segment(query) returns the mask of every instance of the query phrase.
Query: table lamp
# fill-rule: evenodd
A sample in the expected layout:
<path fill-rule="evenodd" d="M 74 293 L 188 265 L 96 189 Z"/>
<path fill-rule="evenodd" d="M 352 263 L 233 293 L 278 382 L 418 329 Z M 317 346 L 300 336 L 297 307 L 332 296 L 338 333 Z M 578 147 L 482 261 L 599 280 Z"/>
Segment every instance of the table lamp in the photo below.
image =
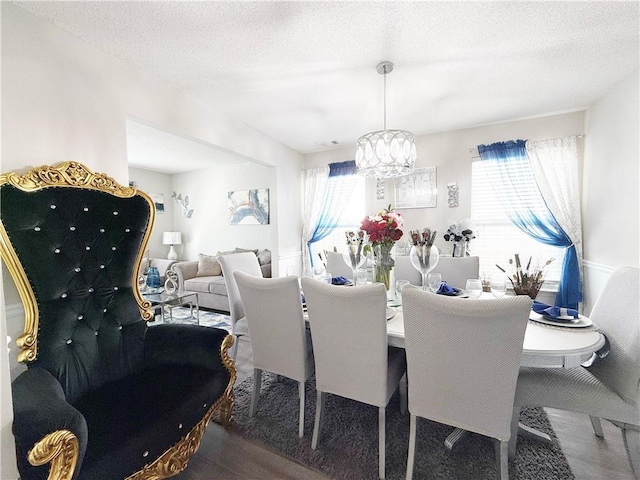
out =
<path fill-rule="evenodd" d="M 167 259 L 172 260 L 177 260 L 178 256 L 174 248 L 174 245 L 179 245 L 182 243 L 181 238 L 181 232 L 163 232 L 163 245 L 170 245 L 170 249 L 168 253 Z"/>

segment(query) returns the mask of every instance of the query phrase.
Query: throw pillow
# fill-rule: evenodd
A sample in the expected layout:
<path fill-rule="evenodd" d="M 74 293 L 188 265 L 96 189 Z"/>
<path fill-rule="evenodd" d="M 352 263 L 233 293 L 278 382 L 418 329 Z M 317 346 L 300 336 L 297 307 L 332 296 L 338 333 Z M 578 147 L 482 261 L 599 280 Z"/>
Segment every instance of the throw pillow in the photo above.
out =
<path fill-rule="evenodd" d="M 236 253 L 238 253 L 232 250 L 230 251 L 219 251 L 217 252 L 217 256 L 227 255 Z"/>
<path fill-rule="evenodd" d="M 259 251 L 257 254 L 258 261 L 261 266 L 266 265 L 271 263 L 271 254 L 270 250 L 266 249 Z"/>
<path fill-rule="evenodd" d="M 197 274 L 198 277 L 205 276 L 218 276 L 222 274 L 222 270 L 216 256 L 207 255 L 203 254 L 199 254 Z"/>
<path fill-rule="evenodd" d="M 252 252 L 257 255 L 258 251 L 258 249 L 247 249 L 235 247 L 233 254 L 234 253 Z"/>

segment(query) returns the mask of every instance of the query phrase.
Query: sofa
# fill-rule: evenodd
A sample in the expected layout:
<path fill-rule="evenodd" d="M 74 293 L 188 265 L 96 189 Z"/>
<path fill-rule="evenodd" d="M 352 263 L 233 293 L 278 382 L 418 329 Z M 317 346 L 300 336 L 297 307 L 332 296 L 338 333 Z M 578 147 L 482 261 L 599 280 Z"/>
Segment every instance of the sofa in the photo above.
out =
<path fill-rule="evenodd" d="M 207 255 L 200 253 L 198 261 L 177 262 L 171 267 L 178 277 L 180 290 L 198 292 L 198 306 L 229 313 L 230 308 L 225 281 L 220 265 L 217 260 L 218 256 L 250 251 L 256 254 L 261 268 L 263 277 L 270 278 L 272 274 L 271 269 L 271 253 L 268 249 L 260 250 L 255 250 L 240 248 L 228 251 L 220 251 L 215 255 Z"/>

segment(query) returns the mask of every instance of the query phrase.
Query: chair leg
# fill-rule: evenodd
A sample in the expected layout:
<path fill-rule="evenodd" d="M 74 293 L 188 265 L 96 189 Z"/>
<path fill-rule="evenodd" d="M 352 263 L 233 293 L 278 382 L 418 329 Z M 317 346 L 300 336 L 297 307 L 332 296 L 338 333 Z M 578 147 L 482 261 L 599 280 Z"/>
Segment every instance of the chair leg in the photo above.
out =
<path fill-rule="evenodd" d="M 511 428 L 511 436 L 508 443 L 508 457 L 511 459 L 515 458 L 516 449 L 518 432 L 519 428 L 519 422 L 520 406 L 514 406 L 512 415 Z"/>
<path fill-rule="evenodd" d="M 326 393 L 321 391 L 317 390 L 317 395 L 316 408 L 314 428 L 311 447 L 315 450 L 317 448 L 319 433 L 321 426 L 323 414 L 324 404 L 326 400 Z"/>
<path fill-rule="evenodd" d="M 417 431 L 417 418 L 414 414 L 410 414 L 410 429 L 409 446 L 407 464 L 406 480 L 412 480 L 413 476 L 414 463 L 415 453 L 416 435 Z"/>
<path fill-rule="evenodd" d="M 299 438 L 302 438 L 304 435 L 304 428 L 305 406 L 305 382 L 303 381 L 298 382 L 299 398 L 300 402 L 299 421 Z"/>
<path fill-rule="evenodd" d="M 386 407 L 379 407 L 379 480 L 385 480 L 385 469 L 386 451 L 385 447 L 386 427 Z"/>
<path fill-rule="evenodd" d="M 254 368 L 253 375 L 253 386 L 251 399 L 250 404 L 250 417 L 253 417 L 255 415 L 257 408 L 257 403 L 260 392 L 261 387 L 262 373 L 261 369 Z"/>
<path fill-rule="evenodd" d="M 508 456 L 509 442 L 505 441 L 500 441 L 496 440 L 496 455 L 498 478 L 500 480 L 509 480 L 508 467 Z"/>
<path fill-rule="evenodd" d="M 400 403 L 401 415 L 405 415 L 407 411 L 407 393 L 408 389 L 407 384 L 407 376 L 406 372 L 401 378 L 399 383 Z"/>
<path fill-rule="evenodd" d="M 638 480 L 640 477 L 640 430 L 622 427 L 622 432 L 624 444 L 628 459 L 635 479 Z"/>
<path fill-rule="evenodd" d="M 590 416 L 590 419 L 595 435 L 600 438 L 604 438 L 604 433 L 602 427 L 600 418 L 596 416 Z"/>

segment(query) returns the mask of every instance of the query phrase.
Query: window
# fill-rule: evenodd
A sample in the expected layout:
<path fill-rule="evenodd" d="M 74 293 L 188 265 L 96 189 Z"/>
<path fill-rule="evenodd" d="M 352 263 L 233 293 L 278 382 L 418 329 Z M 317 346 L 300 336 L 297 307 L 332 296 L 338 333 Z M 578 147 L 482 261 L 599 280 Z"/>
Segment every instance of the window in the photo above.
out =
<path fill-rule="evenodd" d="M 335 250 L 342 252 L 345 242 L 345 232 L 349 230 L 358 230 L 365 215 L 365 178 L 359 175 L 354 175 L 355 180 L 353 188 L 349 185 L 349 189 L 338 193 L 338 195 L 344 199 L 339 203 L 346 206 L 337 226 L 334 231 L 320 241 L 313 244 L 312 249 L 312 254 L 316 260 L 319 253 L 325 250 Z"/>
<path fill-rule="evenodd" d="M 560 278 L 564 249 L 541 243 L 524 233 L 509 220 L 492 186 L 501 182 L 500 172 L 495 161 L 473 161 L 472 166 L 472 183 L 471 212 L 472 220 L 477 237 L 471 244 L 472 254 L 480 257 L 480 273 L 490 276 L 503 275 L 496 267 L 496 263 L 508 271 L 508 260 L 517 252 L 525 264 L 531 256 L 533 262 L 543 263 L 550 258 L 556 258 L 547 270 L 545 289 L 556 288 Z M 542 208 L 546 210 L 546 205 L 535 196 L 529 197 L 523 187 L 523 201 L 535 212 Z M 531 174 L 530 169 L 523 169 L 519 173 L 522 177 L 524 185 Z"/>

